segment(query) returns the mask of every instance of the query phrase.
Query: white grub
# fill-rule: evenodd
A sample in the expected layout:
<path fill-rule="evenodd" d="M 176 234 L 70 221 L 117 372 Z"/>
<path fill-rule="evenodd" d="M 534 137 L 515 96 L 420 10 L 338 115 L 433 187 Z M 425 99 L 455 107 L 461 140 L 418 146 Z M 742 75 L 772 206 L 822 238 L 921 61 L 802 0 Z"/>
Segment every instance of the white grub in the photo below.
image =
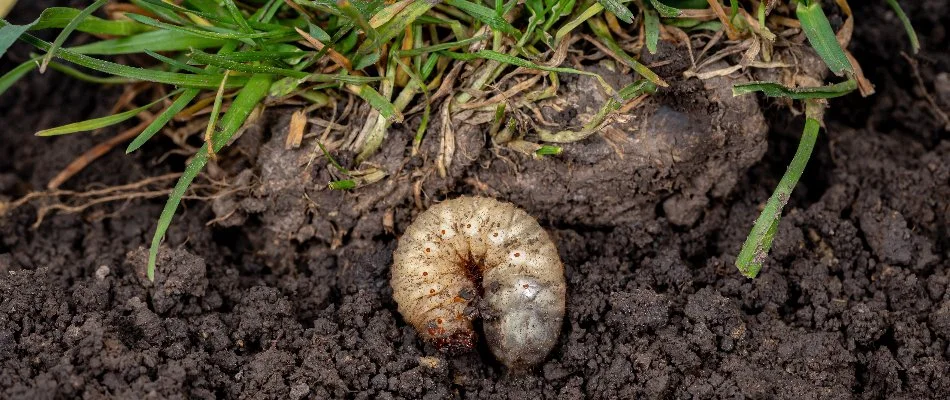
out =
<path fill-rule="evenodd" d="M 391 283 L 394 297 L 405 320 L 417 329 L 420 335 L 441 350 L 452 353 L 467 351 L 474 347 L 477 337 L 473 329 L 473 319 L 483 318 L 484 335 L 495 357 L 512 370 L 530 367 L 542 361 L 557 341 L 565 309 L 566 286 L 563 267 L 554 244 L 534 218 L 512 204 L 482 197 L 461 197 L 435 205 L 418 216 L 401 237 L 394 255 Z"/>

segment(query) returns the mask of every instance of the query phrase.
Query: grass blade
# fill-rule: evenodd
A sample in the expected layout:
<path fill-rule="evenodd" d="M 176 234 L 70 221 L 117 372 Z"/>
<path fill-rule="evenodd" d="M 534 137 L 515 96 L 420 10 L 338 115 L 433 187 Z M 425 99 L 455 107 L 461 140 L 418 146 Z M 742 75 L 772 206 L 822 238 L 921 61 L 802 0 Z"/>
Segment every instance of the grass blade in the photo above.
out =
<path fill-rule="evenodd" d="M 136 150 L 149 140 L 199 95 L 201 91 L 200 89 L 191 88 L 186 90 L 147 127 L 130 144 L 126 151 L 128 153 Z M 238 44 L 234 41 L 229 41 L 226 45 L 219 50 L 219 55 L 229 54 L 237 48 Z M 218 71 L 213 67 L 207 67 L 204 73 L 212 73 Z"/>
<path fill-rule="evenodd" d="M 38 20 L 26 25 L 14 25 L 10 24 L 4 20 L 0 18 L 0 58 L 4 55 L 7 49 L 19 38 L 29 30 L 32 26 L 36 24 Z"/>
<path fill-rule="evenodd" d="M 293 51 L 275 51 L 271 50 L 263 51 L 243 51 L 231 53 L 224 55 L 218 55 L 224 60 L 228 60 L 236 62 L 272 62 L 280 60 L 289 63 L 294 63 L 294 60 L 305 57 L 308 53 L 300 50 L 292 46 Z"/>
<path fill-rule="evenodd" d="M 253 75 L 246 85 L 232 102 L 230 107 L 221 120 L 220 129 L 212 138 L 211 151 L 216 152 L 223 148 L 243 124 L 256 106 L 266 97 L 272 80 L 271 75 Z M 147 278 L 153 282 L 159 246 L 187 189 L 206 164 L 209 158 L 209 144 L 206 143 L 196 154 L 186 168 L 169 197 L 159 219 L 150 248 L 147 269 Z"/>
<path fill-rule="evenodd" d="M 602 43 L 606 46 L 635 71 L 658 86 L 663 87 L 669 87 L 669 84 L 647 67 L 631 56 L 613 39 L 605 22 L 598 18 L 593 18 L 588 20 L 588 24 Z"/>
<path fill-rule="evenodd" d="M 557 44 L 564 37 L 572 31 L 578 26 L 583 23 L 588 19 L 598 14 L 605 9 L 601 3 L 596 3 L 589 6 L 586 10 L 557 30 L 554 37 L 554 40 Z"/>
<path fill-rule="evenodd" d="M 41 74 L 45 73 L 47 66 L 57 51 L 79 24 L 97 10 L 110 0 L 98 0 L 84 9 L 75 16 L 59 34 L 54 40 L 50 49 L 42 61 L 39 70 Z"/>
<path fill-rule="evenodd" d="M 669 18 L 674 18 L 679 16 L 682 12 L 681 10 L 663 3 L 658 0 L 650 0 L 651 5 L 653 6 L 662 17 Z"/>
<path fill-rule="evenodd" d="M 488 39 L 491 36 L 483 35 L 457 41 L 441 43 L 435 45 L 397 51 L 396 55 L 400 57 L 408 57 L 432 53 L 440 51 L 456 49 L 457 48 L 467 46 L 473 43 Z"/>
<path fill-rule="evenodd" d="M 82 121 L 40 131 L 35 134 L 37 136 L 53 136 L 62 135 L 93 130 L 117 124 L 129 119 L 157 104 L 167 98 L 167 96 L 146 105 L 127 111 L 103 117 Z"/>
<path fill-rule="evenodd" d="M 234 40 L 243 40 L 281 36 L 288 33 L 288 30 L 277 30 L 266 32 L 243 33 L 219 28 L 220 31 L 212 31 L 189 27 L 175 25 L 163 22 L 144 16 L 130 13 L 125 15 L 133 20 L 149 26 L 164 30 L 177 31 L 203 37 L 215 39 Z"/>
<path fill-rule="evenodd" d="M 388 120 L 396 122 L 403 122 L 403 114 L 397 110 L 394 105 L 377 91 L 369 86 L 364 84 L 359 86 L 353 85 L 348 86 L 349 89 L 366 101 L 384 117 Z"/>
<path fill-rule="evenodd" d="M 208 74 L 209 71 L 196 67 L 149 50 L 145 50 L 144 53 L 163 63 L 172 71 L 181 70 L 190 72 L 196 74 Z"/>
<path fill-rule="evenodd" d="M 897 0 L 886 0 L 896 14 L 903 25 L 911 43 L 913 52 L 915 54 L 919 53 L 920 47 L 918 36 L 909 19 L 902 9 Z"/>
<path fill-rule="evenodd" d="M 186 24 L 186 19 L 167 8 L 157 6 L 149 1 L 143 0 L 130 0 L 131 3 L 145 11 L 144 14 L 154 15 L 160 19 L 177 24 Z"/>
<path fill-rule="evenodd" d="M 652 54 L 656 54 L 660 33 L 660 21 L 655 11 L 648 9 L 644 9 L 644 26 L 646 38 L 646 44 L 648 51 Z"/>
<path fill-rule="evenodd" d="M 23 63 L 0 77 L 0 96 L 20 79 L 28 73 L 37 68 L 39 58 L 34 58 Z"/>
<path fill-rule="evenodd" d="M 809 42 L 833 73 L 840 76 L 845 72 L 853 74 L 853 69 L 846 55 L 838 42 L 835 34 L 827 18 L 822 9 L 820 1 L 810 0 L 807 5 L 805 0 L 798 0 L 796 14 Z"/>
<path fill-rule="evenodd" d="M 446 0 L 445 4 L 455 7 L 495 30 L 509 34 L 515 37 L 516 39 L 521 37 L 521 32 L 515 28 L 503 18 L 498 16 L 494 10 L 484 6 L 465 0 Z"/>
<path fill-rule="evenodd" d="M 87 33 L 103 35 L 118 36 L 127 36 L 152 30 L 152 28 L 130 20 L 106 20 L 93 16 L 85 18 L 76 26 L 76 30 Z M 73 21 L 77 15 L 81 13 L 81 10 L 65 7 L 51 7 L 42 12 L 38 21 L 30 30 L 39 30 L 53 28 L 63 28 Z"/>
<path fill-rule="evenodd" d="M 180 112 L 200 93 L 200 89 L 186 89 L 180 96 L 176 98 L 174 102 L 167 108 L 144 130 L 130 143 L 126 150 L 127 154 L 132 152 L 138 149 L 154 136 L 158 132 L 176 115 Z"/>
<path fill-rule="evenodd" d="M 226 70 L 214 100 L 204 138 L 206 143 L 211 143 L 218 119 L 223 101 L 225 90 L 225 86 L 230 73 L 230 71 Z M 209 146 L 209 156 L 213 156 L 213 147 Z"/>
<path fill-rule="evenodd" d="M 857 88 L 857 82 L 850 78 L 848 81 L 826 86 L 817 87 L 795 88 L 789 88 L 774 82 L 752 82 L 741 84 L 733 85 L 733 96 L 738 96 L 754 92 L 761 92 L 770 97 L 785 97 L 796 100 L 813 99 L 822 99 L 833 98 L 843 96 L 851 92 Z"/>
<path fill-rule="evenodd" d="M 220 81 L 220 75 L 200 75 L 175 73 L 132 67 L 90 57 L 61 48 L 55 55 L 60 58 L 78 65 L 108 74 L 145 81 L 169 84 L 184 87 L 216 89 Z M 24 34 L 20 39 L 42 50 L 46 51 L 50 49 L 50 44 L 29 34 Z M 247 82 L 247 77 L 236 77 L 228 81 L 228 88 L 243 87 Z"/>
<path fill-rule="evenodd" d="M 413 1 L 395 16 L 377 29 L 378 40 L 384 43 L 389 41 L 405 30 L 405 27 L 410 25 L 418 18 L 424 14 L 433 7 L 434 3 L 426 1 Z M 364 42 L 356 52 L 360 54 L 365 54 L 372 50 L 371 42 Z"/>
<path fill-rule="evenodd" d="M 539 156 L 554 156 L 559 155 L 564 151 L 561 147 L 550 145 L 542 145 L 539 149 L 534 152 Z"/>
<path fill-rule="evenodd" d="M 137 34 L 129 37 L 99 41 L 69 48 L 72 52 L 90 55 L 112 55 L 138 53 L 147 51 L 160 52 L 182 51 L 192 49 L 203 49 L 220 47 L 229 42 L 225 40 L 203 37 L 180 31 L 159 30 Z"/>
<path fill-rule="evenodd" d="M 188 55 L 195 62 L 230 70 L 251 73 L 261 73 L 278 75 L 315 82 L 336 82 L 358 84 L 380 80 L 380 78 L 341 74 L 323 74 L 311 73 L 290 69 L 274 67 L 262 64 L 248 64 L 237 62 L 231 56 L 214 55 L 197 50 Z"/>
<path fill-rule="evenodd" d="M 139 82 L 139 80 L 115 76 L 106 76 L 102 77 L 89 74 L 52 60 L 49 65 L 51 69 L 62 73 L 70 77 L 82 81 L 102 85 L 119 85 Z"/>
<path fill-rule="evenodd" d="M 815 100 L 807 100 L 806 105 L 806 121 L 802 137 L 797 150 L 789 166 L 753 227 L 741 250 L 736 262 L 736 266 L 743 275 L 749 278 L 755 278 L 761 269 L 766 259 L 776 233 L 782 214 L 782 210 L 787 203 L 790 195 L 800 178 L 813 150 L 821 126 L 820 106 Z"/>
<path fill-rule="evenodd" d="M 251 73 L 263 73 L 281 75 L 301 79 L 308 77 L 310 74 L 306 72 L 289 69 L 274 67 L 262 64 L 246 64 L 235 61 L 227 57 L 209 54 L 198 50 L 194 50 L 187 56 L 193 61 L 200 64 L 210 65 L 230 70 Z"/>
<path fill-rule="evenodd" d="M 223 2 L 225 6 L 231 17 L 239 27 L 243 33 L 253 33 L 254 29 L 250 26 L 248 22 L 244 17 L 240 10 L 234 2 L 233 0 L 224 0 Z"/>
<path fill-rule="evenodd" d="M 628 7 L 624 5 L 622 1 L 616 0 L 598 0 L 598 2 L 603 8 L 612 13 L 619 19 L 624 22 L 629 24 L 633 22 L 634 15 L 629 9 Z"/>

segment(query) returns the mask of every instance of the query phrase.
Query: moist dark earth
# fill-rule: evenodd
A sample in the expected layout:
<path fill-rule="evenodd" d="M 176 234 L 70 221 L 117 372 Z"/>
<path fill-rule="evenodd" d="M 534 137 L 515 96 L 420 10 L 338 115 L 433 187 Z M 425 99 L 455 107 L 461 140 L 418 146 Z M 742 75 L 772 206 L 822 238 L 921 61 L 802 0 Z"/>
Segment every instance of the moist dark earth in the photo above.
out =
<path fill-rule="evenodd" d="M 694 80 L 677 80 L 675 92 L 657 95 L 644 106 L 650 116 L 662 115 L 684 129 L 667 138 L 688 145 L 665 166 L 646 166 L 637 159 L 648 151 L 628 143 L 615 148 L 616 134 L 595 136 L 550 160 L 514 159 L 513 164 L 491 163 L 484 136 L 459 133 L 460 159 L 444 178 L 434 176 L 422 183 L 422 205 L 413 200 L 412 178 L 387 180 L 352 193 L 301 190 L 292 178 L 303 176 L 317 189 L 330 179 L 325 168 L 302 173 L 299 162 L 282 149 L 287 117 L 279 109 L 238 141 L 230 163 L 209 175 L 253 188 L 209 201 L 185 201 L 161 251 L 154 284 L 143 277 L 148 244 L 164 202 L 161 197 L 96 206 L 78 214 L 52 214 L 35 230 L 37 202 L 0 216 L 0 398 L 669 398 L 910 399 L 950 397 L 950 146 L 947 127 L 926 96 L 946 112 L 950 109 L 949 3 L 938 1 L 903 2 L 921 38 L 920 85 L 900 51 L 909 47 L 895 16 L 883 2 L 855 5 L 856 28 L 851 48 L 878 92 L 867 99 L 855 94 L 833 101 L 811 163 L 788 205 L 771 256 L 758 279 L 747 280 L 734 269 L 735 254 L 795 150 L 803 120 L 765 98 L 745 122 L 715 106 L 715 91 Z M 560 341 L 545 362 L 524 374 L 507 373 L 483 345 L 467 355 L 448 358 L 423 342 L 398 314 L 388 285 L 389 268 L 398 235 L 425 204 L 463 194 L 489 195 L 512 201 L 538 216 L 560 248 L 569 286 L 567 312 Z M 49 139 L 33 137 L 35 130 L 106 114 L 122 90 L 88 85 L 50 73 L 28 76 L 0 98 L 0 201 L 10 201 L 40 189 L 76 156 L 116 131 Z M 118 185 L 181 170 L 185 158 L 164 155 L 175 146 L 164 138 L 130 156 L 114 150 L 68 182 L 64 188 L 78 190 Z M 29 55 L 19 44 L 1 64 L 4 72 Z M 16 20 L 31 20 L 42 4 L 19 5 Z M 710 114 L 724 119 L 708 137 L 694 126 L 710 121 Z M 722 159 L 699 158 L 704 142 L 722 151 Z M 376 160 L 387 161 L 404 148 L 390 145 Z M 650 122 L 633 122 L 635 132 L 650 131 Z M 659 70 L 666 76 L 676 74 L 676 64 Z"/>

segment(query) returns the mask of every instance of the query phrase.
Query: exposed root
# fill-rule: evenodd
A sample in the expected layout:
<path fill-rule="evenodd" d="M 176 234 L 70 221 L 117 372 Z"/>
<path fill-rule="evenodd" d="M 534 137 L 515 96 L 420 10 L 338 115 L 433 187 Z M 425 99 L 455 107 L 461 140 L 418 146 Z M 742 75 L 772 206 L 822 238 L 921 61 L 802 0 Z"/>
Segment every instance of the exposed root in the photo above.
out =
<path fill-rule="evenodd" d="M 918 65 L 917 61 L 902 51 L 901 55 L 910 65 L 918 87 L 921 94 L 926 100 L 932 113 L 938 119 L 944 124 L 944 131 L 950 131 L 950 116 L 940 108 L 933 96 L 929 92 L 926 87 L 923 79 L 919 71 Z"/>
<path fill-rule="evenodd" d="M 35 229 L 39 227 L 47 216 L 55 212 L 70 214 L 77 214 L 95 206 L 110 203 L 127 202 L 138 199 L 147 199 L 163 197 L 170 194 L 174 186 L 175 181 L 180 177 L 181 173 L 173 173 L 148 178 L 132 183 L 85 191 L 77 191 L 53 189 L 39 192 L 33 192 L 9 203 L 0 203 L 0 217 L 25 205 L 32 204 L 36 206 L 36 219 L 30 228 Z M 231 187 L 226 184 L 218 182 L 213 182 L 209 184 L 194 184 L 189 188 L 190 195 L 183 196 L 185 199 L 210 200 L 231 194 L 235 192 L 248 189 L 250 187 Z"/>

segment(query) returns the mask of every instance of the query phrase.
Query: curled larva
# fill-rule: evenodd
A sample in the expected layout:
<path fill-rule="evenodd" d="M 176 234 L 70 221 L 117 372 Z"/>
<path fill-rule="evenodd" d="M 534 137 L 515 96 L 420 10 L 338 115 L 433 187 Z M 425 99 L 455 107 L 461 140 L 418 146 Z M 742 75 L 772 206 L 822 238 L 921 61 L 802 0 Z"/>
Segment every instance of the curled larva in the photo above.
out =
<path fill-rule="evenodd" d="M 478 340 L 472 324 L 476 318 L 482 318 L 485 339 L 496 358 L 510 368 L 518 369 L 537 364 L 544 359 L 557 340 L 565 310 L 566 287 L 563 267 L 555 246 L 534 218 L 512 204 L 482 197 L 462 197 L 437 204 L 418 216 L 401 238 L 394 254 L 391 283 L 400 314 L 423 336 L 442 351 L 456 353 L 471 350 Z"/>

